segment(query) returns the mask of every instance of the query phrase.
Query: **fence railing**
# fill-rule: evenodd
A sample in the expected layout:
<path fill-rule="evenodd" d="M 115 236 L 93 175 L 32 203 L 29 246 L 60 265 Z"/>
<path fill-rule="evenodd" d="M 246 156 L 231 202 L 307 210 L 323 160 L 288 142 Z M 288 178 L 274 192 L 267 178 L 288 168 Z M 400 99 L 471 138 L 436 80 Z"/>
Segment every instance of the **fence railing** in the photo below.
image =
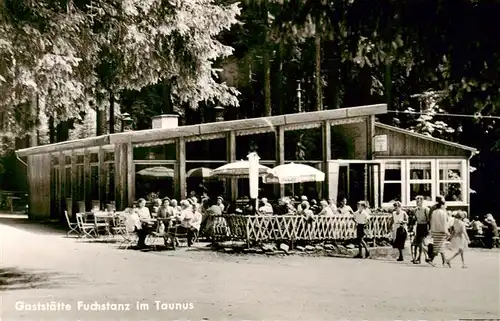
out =
<path fill-rule="evenodd" d="M 28 201 L 26 192 L 8 191 L 0 191 L 0 211 L 7 211 L 12 213 L 26 210 L 26 204 L 28 204 Z"/>
<path fill-rule="evenodd" d="M 214 228 L 213 232 L 215 240 L 219 241 L 224 240 L 239 240 L 248 242 L 283 241 L 304 241 L 351 240 L 356 238 L 356 224 L 350 215 L 339 215 L 332 217 L 327 217 L 317 216 L 314 221 L 309 221 L 304 217 L 296 215 L 279 215 L 257 216 L 230 215 L 216 217 L 214 223 Z M 392 228 L 392 222 L 391 215 L 383 214 L 378 215 L 373 215 L 365 228 L 366 239 L 384 239 L 390 236 Z"/>

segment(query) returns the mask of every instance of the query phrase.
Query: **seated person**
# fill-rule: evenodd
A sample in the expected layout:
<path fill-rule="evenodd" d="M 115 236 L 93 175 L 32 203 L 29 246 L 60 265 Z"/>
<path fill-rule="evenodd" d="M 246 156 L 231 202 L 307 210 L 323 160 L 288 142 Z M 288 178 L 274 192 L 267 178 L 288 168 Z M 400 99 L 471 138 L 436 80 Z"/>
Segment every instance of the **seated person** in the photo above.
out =
<path fill-rule="evenodd" d="M 307 202 L 309 208 L 310 207 L 309 204 L 307 196 L 303 196 L 305 195 L 301 196 L 300 201 L 300 202 L 297 206 L 297 213 L 299 214 L 303 211 L 303 207 L 301 206 L 305 203 L 303 202 Z"/>
<path fill-rule="evenodd" d="M 321 210 L 319 214 L 320 215 L 329 217 L 333 217 L 334 215 L 334 213 L 332 209 L 328 203 L 327 201 L 323 200 L 320 202 Z"/>
<path fill-rule="evenodd" d="M 339 207 L 338 208 L 339 214 L 344 215 L 350 215 L 354 214 L 354 212 L 351 207 L 347 204 L 347 199 L 345 198 L 343 198 Z"/>
<path fill-rule="evenodd" d="M 198 211 L 194 211 L 191 205 L 188 200 L 184 200 L 180 202 L 181 210 L 179 214 L 174 218 L 181 224 L 177 228 L 177 233 L 186 233 L 187 235 L 188 246 L 191 246 L 194 238 L 197 232 L 199 231 L 201 223 L 201 215 Z"/>
<path fill-rule="evenodd" d="M 162 202 L 162 206 L 158 209 L 157 216 L 160 219 L 170 219 L 174 217 L 174 209 L 170 204 L 170 199 L 168 198 L 164 198 Z M 166 223 L 167 228 L 171 225 L 171 221 L 167 220 Z"/>
<path fill-rule="evenodd" d="M 170 206 L 171 206 L 173 210 L 174 216 L 178 215 L 179 212 L 180 214 L 181 208 L 178 204 L 177 200 L 176 199 L 172 199 L 170 202 Z"/>
<path fill-rule="evenodd" d="M 158 198 L 153 201 L 152 204 L 150 211 L 152 217 L 155 218 L 158 216 L 158 212 L 162 204 L 162 201 Z"/>
<path fill-rule="evenodd" d="M 262 198 L 261 201 L 262 205 L 259 209 L 259 213 L 265 215 L 273 215 L 274 213 L 272 205 L 269 203 L 267 198 Z"/>
<path fill-rule="evenodd" d="M 297 213 L 305 217 L 308 223 L 312 223 L 315 219 L 315 216 L 313 212 L 310 208 L 309 202 L 305 201 L 304 200 L 301 204 L 301 209 L 302 209 L 300 213 L 299 212 Z"/>
<path fill-rule="evenodd" d="M 221 209 L 222 212 L 225 212 L 225 207 L 224 200 L 222 196 L 218 196 L 220 197 L 217 197 L 217 204 Z"/>
<path fill-rule="evenodd" d="M 297 212 L 297 211 L 292 202 L 294 202 L 289 197 L 285 197 L 284 200 L 285 203 L 287 207 L 287 214 L 291 215 L 295 215 Z"/>
<path fill-rule="evenodd" d="M 223 213 L 221 208 L 218 204 L 213 198 L 209 198 L 208 200 L 207 198 L 207 207 L 204 218 L 202 215 L 203 235 L 207 237 L 212 237 L 212 232 L 215 220 L 215 216 L 221 216 Z"/>
<path fill-rule="evenodd" d="M 321 209 L 318 205 L 317 201 L 314 199 L 311 200 L 311 205 L 310 209 L 312 210 L 315 215 L 317 215 L 321 210 Z"/>
<path fill-rule="evenodd" d="M 471 221 L 470 225 L 475 236 L 476 235 L 482 235 L 483 233 L 483 225 L 478 216 L 476 216 L 472 222 Z"/>
<path fill-rule="evenodd" d="M 139 238 L 137 243 L 138 248 L 145 248 L 145 240 L 147 236 L 153 229 L 150 219 L 152 218 L 149 210 L 146 206 L 146 200 L 142 198 L 138 200 L 138 207 L 134 209 L 134 212 L 133 216 L 136 220 L 136 230 Z"/>
<path fill-rule="evenodd" d="M 255 215 L 255 212 L 254 203 L 251 199 L 245 206 L 243 209 L 244 215 Z"/>
<path fill-rule="evenodd" d="M 328 202 L 331 209 L 334 214 L 338 214 L 338 212 L 337 203 L 335 199 L 331 198 Z"/>
<path fill-rule="evenodd" d="M 284 198 L 280 198 L 278 201 L 278 206 L 277 204 L 275 214 L 280 215 L 284 215 L 288 214 L 288 207 Z"/>

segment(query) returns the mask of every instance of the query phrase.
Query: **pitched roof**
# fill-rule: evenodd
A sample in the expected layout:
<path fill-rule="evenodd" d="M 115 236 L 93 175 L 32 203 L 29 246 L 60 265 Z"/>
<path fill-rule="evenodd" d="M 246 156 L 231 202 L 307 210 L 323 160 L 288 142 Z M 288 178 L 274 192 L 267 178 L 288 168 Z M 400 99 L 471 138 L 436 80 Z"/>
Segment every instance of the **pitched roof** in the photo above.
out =
<path fill-rule="evenodd" d="M 472 152 L 476 152 L 479 151 L 475 148 L 460 144 L 441 139 L 426 135 L 410 131 L 410 130 L 403 129 L 385 124 L 377 122 L 376 121 L 375 126 L 381 128 L 397 132 L 407 135 L 426 140 L 453 147 L 460 149 L 466 150 Z"/>

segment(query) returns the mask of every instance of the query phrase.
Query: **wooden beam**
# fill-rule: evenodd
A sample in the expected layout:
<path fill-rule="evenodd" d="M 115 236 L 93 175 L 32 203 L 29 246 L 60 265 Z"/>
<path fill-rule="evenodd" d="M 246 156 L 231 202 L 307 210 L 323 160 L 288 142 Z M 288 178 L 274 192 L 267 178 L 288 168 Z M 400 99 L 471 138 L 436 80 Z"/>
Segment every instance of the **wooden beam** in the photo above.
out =
<path fill-rule="evenodd" d="M 228 163 L 231 163 L 236 161 L 236 133 L 235 131 L 231 131 L 227 133 L 227 138 L 226 148 L 227 158 L 226 158 Z M 229 186 L 230 194 L 231 201 L 236 201 L 237 197 L 237 186 L 238 188 L 237 179 L 235 178 L 230 178 L 232 179 L 227 179 L 227 182 Z"/>
<path fill-rule="evenodd" d="M 369 116 L 371 115 L 386 114 L 387 112 L 387 105 L 385 104 L 375 104 L 374 105 L 358 106 L 360 107 L 344 108 L 347 112 L 346 118 L 347 117 Z"/>
<path fill-rule="evenodd" d="M 323 171 L 325 174 L 325 180 L 323 186 L 323 193 L 322 197 L 330 199 L 331 198 L 337 198 L 333 195 L 331 195 L 329 187 L 332 183 L 331 181 L 331 176 L 329 173 L 329 162 L 331 159 L 331 126 L 329 121 L 324 121 L 322 125 L 322 145 L 323 158 Z"/>
<path fill-rule="evenodd" d="M 281 165 L 285 164 L 285 130 L 284 126 L 278 126 L 276 129 L 276 139 L 275 137 L 276 146 L 275 151 L 276 149 L 276 157 L 277 165 Z M 282 185 L 278 185 L 279 187 L 279 197 L 281 198 L 285 196 L 285 186 L 281 184 Z"/>
<path fill-rule="evenodd" d="M 122 157 L 122 148 L 121 144 L 116 144 L 115 147 L 114 157 L 115 175 L 115 202 L 117 211 L 124 209 L 123 202 L 124 199 L 123 194 L 122 177 L 124 174 L 121 167 L 123 155 Z"/>
<path fill-rule="evenodd" d="M 84 151 L 84 194 L 85 208 L 86 210 L 90 208 L 91 206 L 91 176 L 90 157 L 90 153 L 89 149 L 86 148 Z"/>
<path fill-rule="evenodd" d="M 186 143 L 184 137 L 177 138 L 176 147 L 176 161 L 177 159 L 175 178 L 176 196 L 181 200 L 186 198 Z"/>
<path fill-rule="evenodd" d="M 57 202 L 58 206 L 57 213 L 57 218 L 60 218 L 63 214 L 64 209 L 65 211 L 65 196 L 66 192 L 65 187 L 66 187 L 65 180 L 65 156 L 63 152 L 59 152 L 58 154 L 59 160 L 59 179 L 58 198 Z"/>
<path fill-rule="evenodd" d="M 123 156 L 122 167 L 126 174 L 126 181 L 124 182 L 124 194 L 122 195 L 127 195 L 127 202 L 126 206 L 132 206 L 135 196 L 135 190 L 136 186 L 135 179 L 135 168 L 133 156 L 133 147 L 132 143 L 128 143 L 124 146 L 126 146 L 126 158 Z"/>
<path fill-rule="evenodd" d="M 255 130 L 259 131 L 263 128 L 273 128 L 284 125 L 304 124 L 326 120 L 340 120 L 355 117 L 364 117 L 379 114 L 387 113 L 387 106 L 383 104 L 319 111 L 268 117 L 229 121 L 187 126 L 183 126 L 167 129 L 156 129 L 126 132 L 59 143 L 18 150 L 17 154 L 22 157 L 34 154 L 57 152 L 64 150 L 77 149 L 121 143 L 146 143 L 161 140 L 175 139 L 181 137 L 185 137 L 200 136 L 200 139 L 206 139 L 202 136 L 217 133 L 228 132 L 232 130 L 247 131 Z"/>
<path fill-rule="evenodd" d="M 108 135 L 104 136 L 94 137 L 76 140 L 57 143 L 53 144 L 34 147 L 31 148 L 21 149 L 15 152 L 21 157 L 25 157 L 29 155 L 39 154 L 44 153 L 55 153 L 60 151 L 74 149 L 78 149 L 95 146 L 105 145 L 109 144 L 110 139 Z"/>
<path fill-rule="evenodd" d="M 101 145 L 98 152 L 99 172 L 99 199 L 101 208 L 105 208 L 106 204 L 105 205 L 106 197 L 106 189 L 107 167 L 105 163 L 105 158 L 104 160 L 105 154 L 104 150 Z"/>
<path fill-rule="evenodd" d="M 72 190 L 71 195 L 72 201 L 71 208 L 71 212 L 74 217 L 75 216 L 76 208 L 77 201 L 79 201 L 78 197 L 78 186 L 77 159 L 77 155 L 75 151 L 76 150 L 73 150 L 71 156 L 71 182 L 72 180 L 71 186 Z"/>

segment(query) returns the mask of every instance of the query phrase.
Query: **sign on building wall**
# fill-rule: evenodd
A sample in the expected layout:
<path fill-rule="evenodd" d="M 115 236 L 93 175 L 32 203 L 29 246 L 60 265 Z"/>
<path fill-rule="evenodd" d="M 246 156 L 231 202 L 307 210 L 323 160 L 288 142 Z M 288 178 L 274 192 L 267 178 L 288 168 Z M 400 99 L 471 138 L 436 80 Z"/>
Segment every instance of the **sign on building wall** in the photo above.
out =
<path fill-rule="evenodd" d="M 376 135 L 374 138 L 374 151 L 377 152 L 387 152 L 388 146 L 387 148 L 388 140 L 387 135 Z"/>

